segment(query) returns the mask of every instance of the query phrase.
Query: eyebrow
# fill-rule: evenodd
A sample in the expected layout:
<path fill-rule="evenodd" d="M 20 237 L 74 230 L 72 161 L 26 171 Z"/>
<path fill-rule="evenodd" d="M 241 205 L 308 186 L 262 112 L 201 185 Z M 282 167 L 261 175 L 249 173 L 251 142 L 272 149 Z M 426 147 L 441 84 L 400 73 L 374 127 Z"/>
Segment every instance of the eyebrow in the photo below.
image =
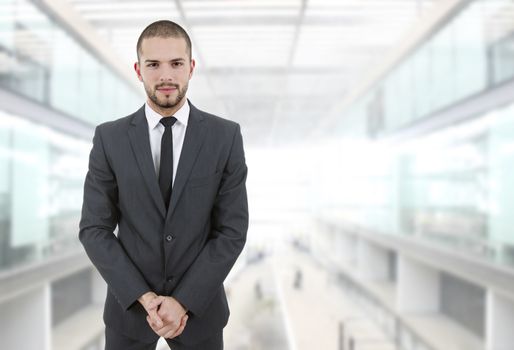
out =
<path fill-rule="evenodd" d="M 183 58 L 176 58 L 168 61 L 170 62 L 174 62 L 185 61 L 185 59 Z M 157 60 L 147 59 L 143 62 L 148 63 L 157 63 L 161 61 Z"/>

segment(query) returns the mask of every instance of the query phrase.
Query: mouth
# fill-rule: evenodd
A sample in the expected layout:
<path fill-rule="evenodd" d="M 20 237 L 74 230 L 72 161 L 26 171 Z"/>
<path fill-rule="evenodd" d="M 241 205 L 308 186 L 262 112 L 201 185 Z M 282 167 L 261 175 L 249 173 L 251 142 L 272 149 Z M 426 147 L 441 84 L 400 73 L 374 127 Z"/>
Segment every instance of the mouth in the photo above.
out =
<path fill-rule="evenodd" d="M 177 87 L 167 86 L 163 87 L 157 88 L 157 90 L 165 94 L 169 94 L 177 90 Z"/>

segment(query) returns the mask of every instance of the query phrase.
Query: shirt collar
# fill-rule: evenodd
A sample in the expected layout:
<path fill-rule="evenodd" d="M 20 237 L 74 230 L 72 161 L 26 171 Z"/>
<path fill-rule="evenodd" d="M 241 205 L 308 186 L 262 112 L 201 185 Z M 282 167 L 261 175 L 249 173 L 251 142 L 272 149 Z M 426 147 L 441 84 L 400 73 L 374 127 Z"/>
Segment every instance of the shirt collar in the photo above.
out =
<path fill-rule="evenodd" d="M 145 104 L 145 114 L 150 130 L 153 130 L 158 124 L 159 126 L 160 120 L 164 117 L 158 113 L 151 108 L 147 102 Z M 189 102 L 186 100 L 182 107 L 173 115 L 177 120 L 177 121 L 187 127 L 189 117 L 190 109 Z"/>

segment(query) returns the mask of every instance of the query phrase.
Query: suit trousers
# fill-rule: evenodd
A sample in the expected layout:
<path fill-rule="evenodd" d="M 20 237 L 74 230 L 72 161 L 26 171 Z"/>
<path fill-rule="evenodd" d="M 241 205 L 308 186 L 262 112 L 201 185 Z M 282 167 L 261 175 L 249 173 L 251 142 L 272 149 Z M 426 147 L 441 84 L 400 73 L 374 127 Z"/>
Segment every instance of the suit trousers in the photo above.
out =
<path fill-rule="evenodd" d="M 145 343 L 128 337 L 116 331 L 109 327 L 106 327 L 105 334 L 105 350 L 155 350 L 157 345 L 157 341 L 150 343 Z M 217 333 L 201 343 L 193 346 L 188 346 L 173 339 L 165 339 L 171 350 L 223 350 L 223 329 Z"/>

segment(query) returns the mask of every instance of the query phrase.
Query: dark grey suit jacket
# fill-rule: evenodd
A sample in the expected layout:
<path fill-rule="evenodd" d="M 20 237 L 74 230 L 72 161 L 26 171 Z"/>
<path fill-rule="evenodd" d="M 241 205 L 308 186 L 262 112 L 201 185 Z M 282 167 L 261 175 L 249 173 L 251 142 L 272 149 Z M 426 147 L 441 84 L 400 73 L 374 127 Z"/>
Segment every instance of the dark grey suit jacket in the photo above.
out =
<path fill-rule="evenodd" d="M 95 131 L 84 188 L 84 197 L 79 237 L 89 257 L 107 283 L 108 289 L 104 312 L 105 325 L 127 335 L 148 342 L 155 341 L 158 337 L 147 324 L 145 311 L 136 299 L 147 291 L 153 291 L 160 295 L 173 296 L 188 309 L 189 318 L 184 332 L 176 339 L 191 346 L 226 326 L 229 313 L 223 282 L 244 247 L 248 225 L 248 209 L 245 183 L 247 172 L 239 124 L 202 112 L 190 104 L 190 114 L 171 198 L 169 211 L 165 208 L 151 156 L 148 129 L 143 106 L 132 115 L 99 125 Z M 113 233 L 118 225 L 117 236 Z"/>

